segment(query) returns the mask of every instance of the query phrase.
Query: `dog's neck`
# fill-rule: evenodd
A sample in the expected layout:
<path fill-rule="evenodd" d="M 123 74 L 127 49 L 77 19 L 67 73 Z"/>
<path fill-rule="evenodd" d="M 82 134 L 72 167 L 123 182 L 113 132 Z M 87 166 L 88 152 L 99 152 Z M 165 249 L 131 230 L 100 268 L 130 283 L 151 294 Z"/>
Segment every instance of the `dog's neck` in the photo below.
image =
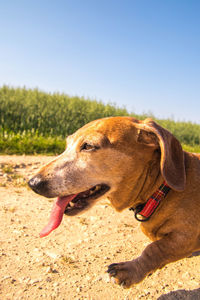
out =
<path fill-rule="evenodd" d="M 164 181 L 164 179 L 161 174 L 160 167 L 160 160 L 156 159 L 149 162 L 149 165 L 144 183 L 143 188 L 141 192 L 138 197 L 137 201 L 135 204 L 135 205 L 144 204 L 151 196 L 156 191 L 157 191 L 160 186 Z"/>
<path fill-rule="evenodd" d="M 124 181 L 121 182 L 120 187 L 124 186 L 124 190 L 120 190 L 112 193 L 108 198 L 113 206 L 117 211 L 121 211 L 128 208 L 133 207 L 146 203 L 151 196 L 160 186 L 164 180 L 161 174 L 160 169 L 160 153 L 155 153 L 143 171 L 137 179 L 133 176 L 129 176 L 123 179 Z M 123 201 L 120 200 L 123 199 Z"/>

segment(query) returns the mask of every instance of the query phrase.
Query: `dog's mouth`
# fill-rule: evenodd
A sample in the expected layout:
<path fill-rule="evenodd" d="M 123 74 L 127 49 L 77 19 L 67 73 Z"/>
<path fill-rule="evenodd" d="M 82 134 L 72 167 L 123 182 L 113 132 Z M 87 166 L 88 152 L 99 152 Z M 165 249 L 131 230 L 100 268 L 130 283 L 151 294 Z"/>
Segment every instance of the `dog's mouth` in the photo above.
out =
<path fill-rule="evenodd" d="M 93 202 L 95 199 L 99 198 L 105 194 L 110 188 L 108 185 L 104 184 L 99 184 L 85 191 L 75 194 L 59 197 L 57 199 L 54 204 L 50 217 L 49 222 L 43 229 L 40 234 L 40 237 L 43 237 L 48 235 L 48 234 L 59 226 L 62 220 L 64 214 L 68 216 L 73 216 L 78 214 L 82 211 L 89 207 Z"/>
<path fill-rule="evenodd" d="M 75 215 L 90 205 L 92 200 L 94 200 L 102 196 L 109 190 L 109 186 L 105 184 L 100 184 L 95 186 L 90 189 L 80 193 L 76 195 L 76 197 L 71 200 L 67 205 L 65 209 L 64 214 L 71 216 Z"/>

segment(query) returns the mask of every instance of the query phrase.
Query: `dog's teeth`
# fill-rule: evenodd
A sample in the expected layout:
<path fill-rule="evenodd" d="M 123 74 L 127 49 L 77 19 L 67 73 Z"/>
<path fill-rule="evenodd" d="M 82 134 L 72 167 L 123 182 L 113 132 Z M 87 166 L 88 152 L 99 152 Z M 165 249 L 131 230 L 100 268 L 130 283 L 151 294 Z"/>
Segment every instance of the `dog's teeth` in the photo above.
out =
<path fill-rule="evenodd" d="M 91 189 L 89 193 L 89 195 L 90 195 L 100 190 L 101 188 L 101 186 L 99 185 L 97 185 L 92 188 Z"/>
<path fill-rule="evenodd" d="M 72 202 L 70 202 L 70 206 L 73 207 L 74 207 L 75 204 Z"/>

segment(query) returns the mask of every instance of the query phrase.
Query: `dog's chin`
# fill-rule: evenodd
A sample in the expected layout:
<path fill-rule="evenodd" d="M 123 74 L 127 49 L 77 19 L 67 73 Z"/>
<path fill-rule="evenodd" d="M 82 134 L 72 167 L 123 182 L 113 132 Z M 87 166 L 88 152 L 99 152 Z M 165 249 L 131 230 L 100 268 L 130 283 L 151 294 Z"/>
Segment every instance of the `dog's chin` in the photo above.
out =
<path fill-rule="evenodd" d="M 96 185 L 90 189 L 82 192 L 78 194 L 77 195 L 72 201 L 68 203 L 65 209 L 64 214 L 68 216 L 74 216 L 80 214 L 85 211 L 87 210 L 96 203 L 96 201 L 106 194 L 110 189 L 110 187 L 106 184 L 99 184 L 97 185 Z"/>

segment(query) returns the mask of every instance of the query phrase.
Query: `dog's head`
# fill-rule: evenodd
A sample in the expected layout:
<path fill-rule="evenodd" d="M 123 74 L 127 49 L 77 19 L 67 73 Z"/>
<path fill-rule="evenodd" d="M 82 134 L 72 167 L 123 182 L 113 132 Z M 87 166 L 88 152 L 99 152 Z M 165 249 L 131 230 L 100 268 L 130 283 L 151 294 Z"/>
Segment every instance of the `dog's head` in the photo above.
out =
<path fill-rule="evenodd" d="M 87 209 L 103 197 L 108 197 L 113 205 L 117 210 L 121 210 L 133 204 L 133 197 L 129 196 L 134 194 L 138 197 L 148 175 L 148 167 L 152 160 L 157 160 L 159 167 L 158 171 L 171 188 L 180 191 L 184 189 L 185 181 L 184 155 L 180 144 L 173 135 L 151 120 L 139 121 L 129 117 L 112 117 L 94 121 L 86 125 L 67 138 L 66 146 L 66 150 L 54 160 L 42 168 L 29 182 L 30 187 L 36 192 L 47 197 L 59 197 L 63 202 L 65 215 L 76 215 Z"/>

